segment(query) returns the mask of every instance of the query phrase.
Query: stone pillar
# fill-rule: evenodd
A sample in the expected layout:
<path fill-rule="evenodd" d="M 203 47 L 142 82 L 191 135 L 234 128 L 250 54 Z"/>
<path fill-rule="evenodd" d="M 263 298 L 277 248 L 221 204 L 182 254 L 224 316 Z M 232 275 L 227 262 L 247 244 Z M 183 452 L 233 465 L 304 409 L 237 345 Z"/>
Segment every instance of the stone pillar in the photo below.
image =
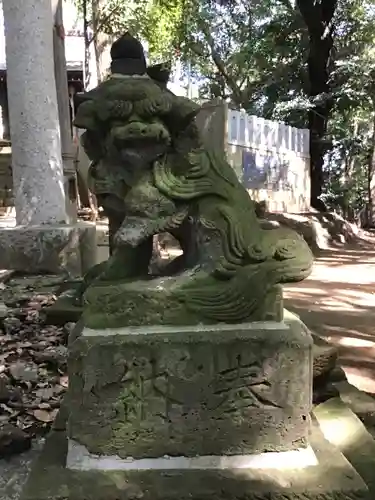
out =
<path fill-rule="evenodd" d="M 26 0 L 7 0 L 3 2 L 7 65 L 7 81 L 12 149 L 13 188 L 16 212 L 16 228 L 2 228 L 0 236 L 0 269 L 13 269 L 21 272 L 32 273 L 46 272 L 51 273 L 66 272 L 71 275 L 80 275 L 96 263 L 96 238 L 94 225 L 84 224 L 68 225 L 64 187 L 64 179 L 56 85 L 54 72 L 53 41 L 53 20 L 51 0 L 40 0 L 33 2 Z"/>
<path fill-rule="evenodd" d="M 52 10 L 55 26 L 53 38 L 54 44 L 54 65 L 57 94 L 57 99 L 60 127 L 65 193 L 67 214 L 70 222 L 76 222 L 77 218 L 77 184 L 75 166 L 75 156 L 71 131 L 69 105 L 68 86 L 63 23 L 63 11 L 62 0 L 52 0 Z"/>
<path fill-rule="evenodd" d="M 56 89 L 53 58 L 53 20 L 50 0 L 39 0 L 33 3 L 26 0 L 13 1 L 7 0 L 3 4 L 6 43 L 8 95 L 12 148 L 13 181 L 17 224 L 32 224 L 63 223 L 67 221 L 65 204 L 64 183 Z"/>

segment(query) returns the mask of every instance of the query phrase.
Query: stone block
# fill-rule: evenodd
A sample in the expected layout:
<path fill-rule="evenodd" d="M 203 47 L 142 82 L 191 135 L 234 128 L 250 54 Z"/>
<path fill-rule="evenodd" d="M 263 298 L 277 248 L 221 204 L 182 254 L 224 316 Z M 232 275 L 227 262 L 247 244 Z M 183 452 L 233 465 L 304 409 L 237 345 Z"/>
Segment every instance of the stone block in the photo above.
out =
<path fill-rule="evenodd" d="M 336 448 L 325 441 L 318 427 L 313 425 L 310 441 L 317 460 L 315 465 L 306 467 L 301 463 L 298 468 L 289 468 L 281 456 L 278 467 L 270 468 L 250 468 L 218 470 L 143 470 L 119 471 L 97 470 L 85 471 L 71 470 L 65 467 L 67 457 L 68 443 L 64 430 L 54 431 L 48 438 L 43 451 L 34 464 L 20 500 L 195 500 L 370 500 L 373 496 L 360 476 Z"/>
<path fill-rule="evenodd" d="M 313 333 L 312 333 L 314 344 L 313 355 L 314 359 L 313 370 L 313 379 L 327 379 L 332 371 L 336 367 L 338 359 L 338 347 L 329 343 L 319 336 Z"/>
<path fill-rule="evenodd" d="M 74 281 L 65 281 L 63 286 L 56 295 L 58 296 L 57 300 L 51 305 L 45 308 L 45 319 L 47 324 L 59 325 L 63 325 L 68 322 L 77 322 L 80 318 L 84 308 L 76 303 L 75 296 L 77 289 L 82 285 L 82 278 Z"/>
<path fill-rule="evenodd" d="M 58 326 L 63 325 L 68 322 L 77 322 L 80 318 L 82 314 L 82 307 L 75 304 L 73 298 L 64 296 L 58 298 L 57 301 L 50 306 L 49 306 L 44 309 L 47 324 L 58 325 Z"/>
<path fill-rule="evenodd" d="M 195 324 L 207 321 L 194 311 L 189 310 L 180 299 L 176 298 L 175 290 L 180 286 L 174 282 L 177 278 L 173 277 L 161 277 L 153 279 L 125 280 L 110 284 L 104 281 L 93 282 L 85 292 L 85 304 L 83 315 L 86 325 L 93 329 L 112 329 L 131 326 L 168 325 L 176 325 L 176 327 Z M 269 290 L 263 302 L 253 314 L 250 321 L 281 321 L 283 317 L 283 297 L 281 285 L 276 285 Z M 209 322 L 213 321 L 207 318 Z"/>
<path fill-rule="evenodd" d="M 84 328 L 80 337 L 71 344 L 69 364 L 69 399 L 72 410 L 69 419 L 69 437 L 93 454 L 140 458 L 171 456 L 237 455 L 270 451 L 285 451 L 306 446 L 310 424 L 309 417 L 312 399 L 312 338 L 302 323 L 262 322 L 232 325 L 225 324 L 184 327 L 170 327 L 162 326 L 99 330 Z"/>
<path fill-rule="evenodd" d="M 72 276 L 78 276 L 83 274 L 91 267 L 96 264 L 96 230 L 94 224 L 86 223 L 80 223 L 73 225 L 53 225 L 19 226 L 0 229 L 0 268 L 14 270 L 26 273 L 66 273 Z"/>
<path fill-rule="evenodd" d="M 338 356 L 338 349 L 336 345 L 331 344 L 315 333 L 310 331 L 314 342 L 313 353 L 313 381 L 318 383 L 329 378 L 329 376 L 337 366 Z M 302 323 L 300 317 L 296 314 L 284 308 L 283 314 L 283 318 L 286 323 L 290 324 L 294 322 L 297 323 Z"/>
<path fill-rule="evenodd" d="M 339 449 L 342 454 L 348 459 L 368 485 L 373 493 L 371 498 L 375 498 L 375 442 L 372 435 L 369 433 L 364 424 L 340 398 L 334 398 L 318 406 L 314 410 L 314 414 L 318 421 L 326 440 Z"/>

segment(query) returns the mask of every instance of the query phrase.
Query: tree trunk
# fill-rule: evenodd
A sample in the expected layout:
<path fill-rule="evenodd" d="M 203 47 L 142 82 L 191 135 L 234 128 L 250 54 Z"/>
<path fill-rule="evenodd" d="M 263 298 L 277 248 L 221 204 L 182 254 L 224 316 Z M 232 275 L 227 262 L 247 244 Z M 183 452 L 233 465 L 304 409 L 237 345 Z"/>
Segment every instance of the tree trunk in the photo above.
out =
<path fill-rule="evenodd" d="M 84 35 L 84 45 L 85 49 L 84 60 L 84 88 L 86 91 L 89 86 L 90 82 L 90 41 L 89 32 L 88 11 L 87 4 L 88 0 L 83 0 L 83 13 Z"/>
<path fill-rule="evenodd" d="M 101 20 L 102 7 L 106 0 L 92 0 L 92 14 L 91 25 L 93 32 L 92 38 L 93 50 L 95 57 L 95 66 L 97 75 L 98 83 L 101 83 L 104 79 L 107 73 L 110 63 L 110 57 L 109 52 L 111 43 L 111 39 L 107 34 L 103 32 L 103 23 Z"/>
<path fill-rule="evenodd" d="M 333 45 L 333 19 L 338 0 L 297 0 L 297 5 L 307 26 L 309 34 L 309 51 L 308 62 L 309 86 L 308 93 L 311 98 L 324 94 L 330 94 L 330 78 L 331 60 Z M 311 174 L 311 205 L 318 210 L 326 209 L 320 198 L 324 182 L 323 166 L 325 150 L 323 140 L 326 134 L 328 121 L 333 102 L 331 98 L 324 100 L 309 111 Z"/>
<path fill-rule="evenodd" d="M 375 216 L 374 212 L 375 182 L 375 103 L 374 101 L 373 121 L 372 134 L 371 147 L 368 164 L 367 175 L 367 181 L 368 201 L 366 218 L 367 220 L 367 226 L 373 227 L 374 223 Z"/>

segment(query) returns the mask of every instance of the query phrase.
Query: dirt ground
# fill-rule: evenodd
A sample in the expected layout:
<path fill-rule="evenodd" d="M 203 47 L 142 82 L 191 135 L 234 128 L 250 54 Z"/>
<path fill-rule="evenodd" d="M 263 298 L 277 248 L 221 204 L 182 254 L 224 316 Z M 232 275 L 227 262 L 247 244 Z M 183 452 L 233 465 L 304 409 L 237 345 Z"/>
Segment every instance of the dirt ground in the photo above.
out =
<path fill-rule="evenodd" d="M 375 394 L 375 237 L 370 237 L 349 247 L 322 252 L 316 261 L 312 275 L 306 281 L 284 288 L 285 307 L 297 313 L 306 324 L 311 329 L 339 347 L 341 363 L 347 374 L 349 381 L 360 389 Z"/>

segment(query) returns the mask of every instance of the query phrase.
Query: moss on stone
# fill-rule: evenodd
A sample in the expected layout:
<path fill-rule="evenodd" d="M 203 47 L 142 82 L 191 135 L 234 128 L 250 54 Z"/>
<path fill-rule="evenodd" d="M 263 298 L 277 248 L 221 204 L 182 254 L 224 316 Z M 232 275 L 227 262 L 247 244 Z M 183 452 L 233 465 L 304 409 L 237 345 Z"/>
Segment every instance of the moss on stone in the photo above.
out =
<path fill-rule="evenodd" d="M 285 229 L 264 230 L 256 216 L 255 205 L 222 154 L 207 148 L 202 141 L 194 119 L 199 107 L 190 101 L 175 96 L 147 77 L 123 78 L 112 77 L 87 94 L 89 99 L 78 111 L 76 121 L 77 126 L 90 125 L 86 139 L 88 152 L 102 150 L 102 157 L 91 171 L 94 190 L 99 194 L 107 194 L 106 203 L 111 197 L 124 221 L 114 240 L 117 248 L 100 274 L 85 283 L 95 287 L 101 281 L 100 296 L 96 296 L 99 288 L 87 291 L 85 298 L 85 317 L 89 324 L 99 327 L 141 324 L 168 324 L 226 322 L 233 323 L 266 318 L 268 308 L 273 309 L 269 299 L 275 285 L 305 279 L 311 271 L 313 256 L 303 238 L 293 231 Z M 141 248 L 145 239 L 157 233 L 178 228 L 189 220 L 191 244 L 198 246 L 197 257 L 185 269 L 189 274 L 183 272 L 172 279 L 173 286 L 162 286 L 164 297 L 157 286 L 158 279 L 143 283 L 145 264 L 137 266 L 137 260 L 146 255 Z M 144 155 L 151 142 L 158 152 L 141 167 L 122 162 L 122 151 L 132 148 Z"/>
<path fill-rule="evenodd" d="M 87 327 L 95 329 L 124 327 L 122 326 L 175 325 L 213 324 L 217 322 L 218 315 L 214 318 L 205 313 L 206 302 L 202 299 L 201 308 L 198 301 L 196 310 L 191 307 L 187 307 L 183 300 L 178 297 L 178 291 L 161 286 L 154 286 L 147 289 L 148 281 L 113 284 L 95 284 L 88 288 L 85 294 L 85 306 L 83 310 L 83 319 Z M 255 311 L 250 308 L 246 309 L 246 296 L 242 302 L 239 297 L 239 307 L 243 309 L 242 321 L 258 321 L 271 320 L 278 321 L 282 320 L 282 292 L 278 287 L 269 290 L 260 307 Z M 238 309 L 231 311 L 232 303 L 228 307 L 224 303 L 223 316 L 226 320 L 230 320 L 233 311 L 236 320 L 239 314 Z M 226 294 L 222 300 L 226 301 L 228 296 Z"/>
<path fill-rule="evenodd" d="M 283 451 L 305 445 L 309 429 L 310 393 L 304 390 L 310 378 L 310 363 L 311 339 L 299 325 L 294 330 L 283 327 L 270 329 L 255 323 L 252 328 L 245 324 L 241 326 L 157 327 L 148 330 L 127 328 L 123 331 L 109 331 L 102 335 L 83 335 L 70 345 L 69 372 L 70 376 L 69 403 L 73 410 L 69 418 L 69 436 L 88 448 L 91 453 L 140 458 L 179 454 L 184 456 L 252 453 L 267 451 Z M 250 418 L 252 422 L 251 432 L 248 426 Z"/>

